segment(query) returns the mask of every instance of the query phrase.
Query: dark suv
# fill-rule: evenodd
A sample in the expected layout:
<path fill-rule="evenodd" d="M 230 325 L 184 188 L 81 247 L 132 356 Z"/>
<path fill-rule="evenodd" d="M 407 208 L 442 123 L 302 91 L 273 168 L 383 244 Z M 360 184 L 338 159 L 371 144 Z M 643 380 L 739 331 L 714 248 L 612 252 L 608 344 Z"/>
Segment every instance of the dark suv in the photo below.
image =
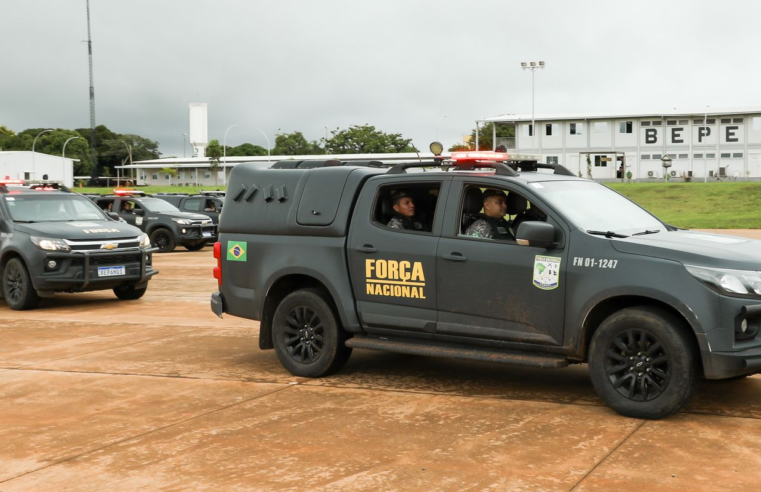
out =
<path fill-rule="evenodd" d="M 118 192 L 113 195 L 93 196 L 88 197 L 105 211 L 115 213 L 126 222 L 139 228 L 149 236 L 151 244 L 158 248 L 161 253 L 173 251 L 178 244 L 191 251 L 201 250 L 207 242 L 214 242 L 216 238 L 216 227 L 208 215 L 183 212 L 173 205 L 159 198 L 148 196 L 141 192 L 126 191 Z"/>
<path fill-rule="evenodd" d="M 112 289 L 118 298 L 124 300 L 138 299 L 145 294 L 149 279 L 158 272 L 152 268 L 152 249 L 148 236 L 137 228 L 109 216 L 84 197 L 61 186 L 51 184 L 28 186 L 0 182 L 0 276 L 2 283 L 0 295 L 12 310 L 30 309 L 37 306 L 41 297 L 51 297 L 57 292 L 77 292 Z"/>
<path fill-rule="evenodd" d="M 198 194 L 172 193 L 158 193 L 152 196 L 169 202 L 183 212 L 198 213 L 204 214 L 211 218 L 214 224 L 218 224 L 220 214 L 224 204 L 224 194 L 202 192 Z"/>

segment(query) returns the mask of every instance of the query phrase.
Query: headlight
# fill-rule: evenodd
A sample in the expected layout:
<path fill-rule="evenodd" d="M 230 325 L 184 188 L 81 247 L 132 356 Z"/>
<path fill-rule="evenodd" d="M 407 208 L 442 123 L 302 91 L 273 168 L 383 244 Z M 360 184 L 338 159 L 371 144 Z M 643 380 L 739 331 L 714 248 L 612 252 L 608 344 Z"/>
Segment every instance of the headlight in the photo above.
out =
<path fill-rule="evenodd" d="M 184 225 L 188 225 L 192 224 L 192 221 L 188 219 L 183 219 L 173 218 L 172 220 L 179 224 Z"/>
<path fill-rule="evenodd" d="M 151 246 L 150 237 L 146 234 L 142 234 L 139 238 L 140 247 L 145 248 L 147 248 Z"/>
<path fill-rule="evenodd" d="M 56 239 L 36 237 L 31 237 L 30 239 L 34 245 L 43 250 L 50 251 L 64 251 L 66 252 L 71 251 L 69 245 L 65 243 L 62 239 Z"/>
<path fill-rule="evenodd" d="M 691 266 L 685 265 L 688 272 L 696 278 L 717 292 L 734 296 L 745 297 L 761 298 L 761 272 L 722 269 L 714 268 Z"/>

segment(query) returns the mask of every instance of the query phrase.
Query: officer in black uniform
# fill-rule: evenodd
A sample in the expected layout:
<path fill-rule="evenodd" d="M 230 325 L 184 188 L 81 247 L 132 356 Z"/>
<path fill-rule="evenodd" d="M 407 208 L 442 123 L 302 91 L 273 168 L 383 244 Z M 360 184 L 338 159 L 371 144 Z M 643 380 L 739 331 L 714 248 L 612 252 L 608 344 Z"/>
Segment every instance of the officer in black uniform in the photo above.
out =
<path fill-rule="evenodd" d="M 507 203 L 505 194 L 501 190 L 488 189 L 483 192 L 483 207 L 484 213 L 478 213 L 478 219 L 471 224 L 467 229 L 465 235 L 490 239 L 507 240 L 513 240 L 515 239 L 509 228 L 509 223 L 503 218 L 507 211 Z"/>
<path fill-rule="evenodd" d="M 394 212 L 391 220 L 387 223 L 388 228 L 397 229 L 423 231 L 425 230 L 421 221 L 415 217 L 415 206 L 414 201 L 410 194 L 404 190 L 399 190 L 392 194 L 391 199 Z"/>

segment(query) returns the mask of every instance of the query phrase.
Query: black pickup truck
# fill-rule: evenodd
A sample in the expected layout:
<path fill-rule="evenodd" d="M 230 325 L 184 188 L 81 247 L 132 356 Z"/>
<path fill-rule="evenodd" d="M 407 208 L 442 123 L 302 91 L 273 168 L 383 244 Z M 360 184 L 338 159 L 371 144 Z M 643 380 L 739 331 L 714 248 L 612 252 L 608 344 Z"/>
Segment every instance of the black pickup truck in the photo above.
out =
<path fill-rule="evenodd" d="M 505 153 L 453 152 L 451 160 L 397 164 L 392 167 L 356 166 L 331 161 L 300 167 L 263 169 L 245 164 L 233 168 L 216 251 L 219 291 L 211 294 L 212 311 L 261 321 L 259 343 L 262 349 L 274 348 L 282 364 L 296 376 L 319 377 L 341 369 L 354 348 L 489 361 L 550 369 L 587 362 L 593 384 L 603 400 L 621 414 L 641 418 L 659 418 L 680 410 L 691 398 L 701 379 L 740 378 L 761 371 L 761 241 L 676 229 L 604 185 L 576 177 L 562 166 L 525 161 Z"/>
<path fill-rule="evenodd" d="M 167 201 L 176 207 L 181 211 L 186 212 L 203 214 L 211 218 L 214 224 L 218 224 L 220 215 L 224 204 L 224 192 L 202 192 L 198 194 L 172 193 L 157 193 L 151 196 Z"/>

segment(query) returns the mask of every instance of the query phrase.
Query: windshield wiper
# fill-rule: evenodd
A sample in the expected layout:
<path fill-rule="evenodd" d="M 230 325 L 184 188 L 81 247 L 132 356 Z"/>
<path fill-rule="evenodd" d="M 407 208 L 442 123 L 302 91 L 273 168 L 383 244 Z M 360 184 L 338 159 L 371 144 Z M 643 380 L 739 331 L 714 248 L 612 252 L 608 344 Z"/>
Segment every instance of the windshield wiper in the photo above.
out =
<path fill-rule="evenodd" d="M 604 236 L 607 238 L 627 238 L 628 236 L 621 234 L 616 233 L 612 231 L 603 231 L 587 230 L 586 232 L 593 235 L 599 235 Z"/>
<path fill-rule="evenodd" d="M 636 236 L 643 235 L 652 234 L 660 232 L 660 230 L 645 230 L 645 231 L 632 234 L 632 236 Z"/>

